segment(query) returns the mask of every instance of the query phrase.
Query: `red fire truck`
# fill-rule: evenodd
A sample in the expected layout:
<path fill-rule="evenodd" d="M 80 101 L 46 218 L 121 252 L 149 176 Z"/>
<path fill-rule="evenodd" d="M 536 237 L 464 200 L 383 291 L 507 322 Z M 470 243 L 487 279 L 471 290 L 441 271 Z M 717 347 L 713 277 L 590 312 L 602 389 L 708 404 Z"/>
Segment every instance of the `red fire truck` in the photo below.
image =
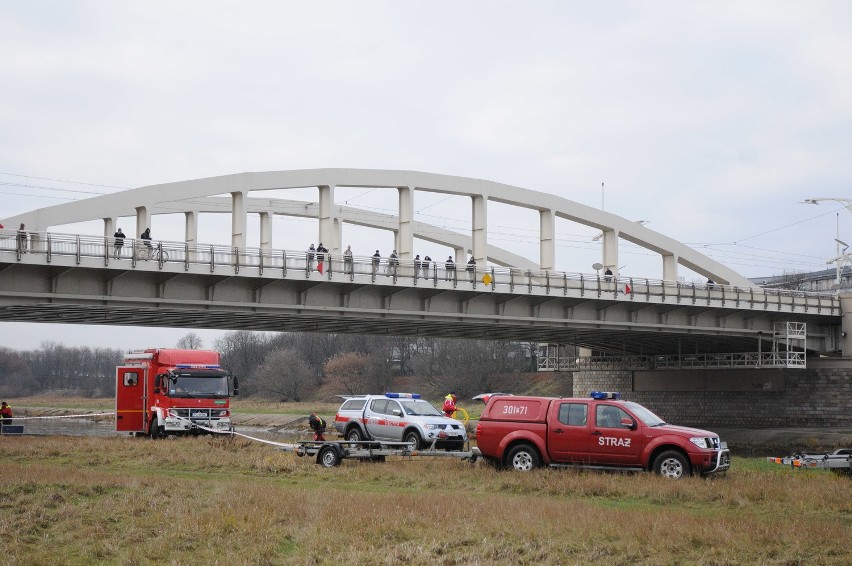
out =
<path fill-rule="evenodd" d="M 128 353 L 123 365 L 116 367 L 116 431 L 134 433 L 157 438 L 172 434 L 198 434 L 207 432 L 205 428 L 220 431 L 231 431 L 229 398 L 238 393 L 238 380 L 219 366 L 219 353 L 214 351 L 170 349 L 147 349 Z"/>

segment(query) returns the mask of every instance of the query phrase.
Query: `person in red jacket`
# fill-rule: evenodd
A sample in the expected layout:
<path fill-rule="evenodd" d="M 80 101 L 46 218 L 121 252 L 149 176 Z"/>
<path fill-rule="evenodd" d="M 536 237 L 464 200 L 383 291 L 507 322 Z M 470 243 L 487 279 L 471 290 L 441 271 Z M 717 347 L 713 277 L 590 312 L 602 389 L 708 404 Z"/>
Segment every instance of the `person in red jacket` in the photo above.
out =
<path fill-rule="evenodd" d="M 4 401 L 0 407 L 0 424 L 7 425 L 12 424 L 12 415 L 13 417 L 12 408 Z"/>
<path fill-rule="evenodd" d="M 445 397 L 445 400 L 443 406 L 443 411 L 446 417 L 451 417 L 456 410 L 456 401 L 457 397 L 454 391 Z"/>

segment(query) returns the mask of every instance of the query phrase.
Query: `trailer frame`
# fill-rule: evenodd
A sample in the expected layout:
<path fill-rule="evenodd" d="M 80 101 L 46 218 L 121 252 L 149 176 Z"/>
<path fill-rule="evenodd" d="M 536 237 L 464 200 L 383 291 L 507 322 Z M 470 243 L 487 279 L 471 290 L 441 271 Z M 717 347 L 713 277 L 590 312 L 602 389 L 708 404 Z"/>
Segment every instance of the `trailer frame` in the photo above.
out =
<path fill-rule="evenodd" d="M 777 464 L 783 465 L 787 465 L 794 469 L 829 469 L 838 472 L 852 474 L 852 448 L 842 448 L 830 453 L 816 454 L 796 454 L 786 457 L 767 457 L 767 461 Z"/>
<path fill-rule="evenodd" d="M 291 445 L 279 446 L 280 450 L 293 453 L 300 457 L 309 456 L 315 456 L 317 464 L 327 468 L 335 467 L 341 464 L 343 460 L 350 459 L 370 460 L 376 462 L 383 462 L 387 456 L 398 456 L 411 458 L 420 456 L 453 458 L 475 462 L 481 455 L 478 449 L 474 447 L 463 451 L 447 451 L 434 449 L 435 441 L 429 448 L 422 450 L 416 449 L 412 443 L 393 441 L 379 441 L 375 440 L 359 441 L 300 441 Z"/>

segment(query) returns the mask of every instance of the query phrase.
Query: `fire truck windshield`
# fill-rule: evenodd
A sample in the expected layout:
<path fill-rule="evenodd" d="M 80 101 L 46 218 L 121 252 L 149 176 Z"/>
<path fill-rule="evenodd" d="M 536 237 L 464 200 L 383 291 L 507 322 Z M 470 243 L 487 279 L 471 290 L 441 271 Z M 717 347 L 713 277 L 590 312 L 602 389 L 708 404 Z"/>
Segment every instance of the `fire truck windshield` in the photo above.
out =
<path fill-rule="evenodd" d="M 183 375 L 179 376 L 173 376 L 169 378 L 169 396 L 175 398 L 183 397 L 188 398 L 227 398 L 229 393 L 227 375 L 221 375 L 210 376 L 198 375 L 188 376 Z"/>

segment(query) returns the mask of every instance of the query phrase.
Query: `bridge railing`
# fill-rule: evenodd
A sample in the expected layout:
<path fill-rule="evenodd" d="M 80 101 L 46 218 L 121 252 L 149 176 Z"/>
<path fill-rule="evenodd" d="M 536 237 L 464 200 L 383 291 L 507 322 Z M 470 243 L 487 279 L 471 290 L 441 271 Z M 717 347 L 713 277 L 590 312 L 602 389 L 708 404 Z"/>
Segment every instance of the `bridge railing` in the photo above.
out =
<path fill-rule="evenodd" d="M 134 267 L 141 262 L 156 262 L 160 268 L 182 264 L 186 270 L 195 265 L 209 266 L 211 271 L 226 265 L 237 274 L 245 270 L 262 275 L 277 272 L 285 278 L 299 272 L 306 278 L 322 277 L 337 281 L 353 280 L 357 276 L 369 276 L 373 282 L 395 284 L 399 282 L 417 285 L 444 285 L 483 292 L 493 291 L 579 297 L 598 300 L 657 302 L 691 305 L 839 314 L 839 299 L 832 293 L 753 287 L 740 287 L 711 283 L 703 284 L 624 276 L 547 271 L 447 263 L 443 261 L 392 260 L 386 257 L 352 256 L 350 260 L 339 253 L 330 253 L 252 248 L 238 249 L 230 246 L 163 241 L 145 241 L 133 238 L 119 240 L 115 238 L 44 232 L 21 233 L 8 229 L 0 231 L 0 252 L 14 253 L 20 259 L 23 254 L 41 254 L 49 263 L 54 256 L 73 256 L 79 264 L 83 258 L 102 258 L 106 267 L 117 260 Z"/>
<path fill-rule="evenodd" d="M 569 356 L 538 356 L 538 371 L 595 371 L 618 370 L 664 370 L 762 368 L 806 368 L 806 352 L 790 350 L 770 352 L 745 352 L 702 354 L 660 355 L 629 355 L 619 356 L 615 355 L 583 357 Z"/>

